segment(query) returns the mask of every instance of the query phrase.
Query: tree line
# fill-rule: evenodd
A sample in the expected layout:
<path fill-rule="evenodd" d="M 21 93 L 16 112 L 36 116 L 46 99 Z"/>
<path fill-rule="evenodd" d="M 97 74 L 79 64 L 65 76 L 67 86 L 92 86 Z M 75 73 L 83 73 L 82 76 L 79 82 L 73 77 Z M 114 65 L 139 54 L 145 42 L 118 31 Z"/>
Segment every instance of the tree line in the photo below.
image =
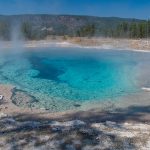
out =
<path fill-rule="evenodd" d="M 80 29 L 76 32 L 76 36 L 83 37 L 101 36 L 104 37 L 121 38 L 150 38 L 150 20 L 146 21 L 140 22 L 139 23 L 135 22 L 127 23 L 129 22 L 123 22 L 119 24 L 114 28 L 99 28 L 94 25 L 95 24 L 85 26 Z"/>
<path fill-rule="evenodd" d="M 80 27 L 76 30 L 74 29 L 73 28 L 71 33 L 68 33 L 64 32 L 63 34 L 63 28 L 59 27 L 62 29 L 56 29 L 56 31 L 51 31 L 46 29 L 48 28 L 39 27 L 41 28 L 35 28 L 35 26 L 29 22 L 23 22 L 20 26 L 19 31 L 23 37 L 23 38 L 28 40 L 39 39 L 43 39 L 47 37 L 47 36 L 51 36 L 55 35 L 60 36 L 58 35 L 64 36 L 68 35 L 68 36 L 87 37 L 99 37 L 99 36 L 103 37 L 122 38 L 150 38 L 150 20 L 147 21 L 135 22 L 121 22 L 114 27 L 108 26 L 110 27 L 100 27 L 96 24 L 88 24 Z M 11 38 L 11 30 L 12 28 L 10 24 L 6 22 L 0 22 L 0 39 L 3 40 L 10 40 Z"/>
<path fill-rule="evenodd" d="M 117 26 L 118 27 L 114 30 L 116 31 L 112 31 L 112 35 L 110 36 L 114 37 L 127 38 L 149 38 L 150 36 L 150 21 L 144 21 L 146 22 L 136 23 L 129 23 L 131 24 L 124 22 Z"/>

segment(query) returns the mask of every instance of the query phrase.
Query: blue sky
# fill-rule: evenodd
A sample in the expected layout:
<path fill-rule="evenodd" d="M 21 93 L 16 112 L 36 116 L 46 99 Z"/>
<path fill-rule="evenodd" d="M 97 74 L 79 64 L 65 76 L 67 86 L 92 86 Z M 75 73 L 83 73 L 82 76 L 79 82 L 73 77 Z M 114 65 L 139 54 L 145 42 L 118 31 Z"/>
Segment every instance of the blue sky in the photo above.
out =
<path fill-rule="evenodd" d="M 114 17 L 134 18 L 138 18 L 145 19 L 150 18 L 150 0 L 0 0 L 0 14 L 66 14 L 85 15 L 98 16 L 105 17 L 116 16 Z"/>

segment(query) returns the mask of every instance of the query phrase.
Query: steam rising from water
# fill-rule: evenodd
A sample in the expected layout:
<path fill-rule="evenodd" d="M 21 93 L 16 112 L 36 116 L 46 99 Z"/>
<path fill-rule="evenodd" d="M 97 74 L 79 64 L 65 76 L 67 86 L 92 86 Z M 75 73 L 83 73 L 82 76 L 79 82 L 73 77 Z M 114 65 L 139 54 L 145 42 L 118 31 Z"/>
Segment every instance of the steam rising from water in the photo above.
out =
<path fill-rule="evenodd" d="M 4 49 L 6 48 L 9 53 L 14 53 L 12 54 L 18 53 L 22 53 L 24 51 L 24 47 L 25 41 L 23 35 L 21 31 L 21 24 L 19 22 L 15 21 L 14 24 L 13 22 L 10 28 L 10 40 L 6 41 L 2 40 L 0 42 L 0 48 L 1 52 L 0 55 L 3 55 L 3 50 L 5 51 Z"/>
<path fill-rule="evenodd" d="M 19 22 L 15 22 L 11 28 L 11 48 L 14 53 L 16 52 L 20 52 L 19 53 L 23 51 L 24 39 L 24 38 L 21 31 L 21 26 Z"/>

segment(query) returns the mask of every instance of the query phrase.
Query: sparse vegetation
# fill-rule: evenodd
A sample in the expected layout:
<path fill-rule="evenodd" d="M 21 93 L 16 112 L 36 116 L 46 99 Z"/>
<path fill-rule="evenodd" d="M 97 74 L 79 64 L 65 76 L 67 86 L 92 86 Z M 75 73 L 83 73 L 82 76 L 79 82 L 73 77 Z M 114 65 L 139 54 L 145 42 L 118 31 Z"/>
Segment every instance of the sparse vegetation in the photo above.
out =
<path fill-rule="evenodd" d="M 85 16 L 53 15 L 20 15 L 16 16 L 0 16 L 0 39 L 6 40 L 10 39 L 11 32 L 13 24 L 13 22 L 17 22 L 20 26 L 21 30 L 21 35 L 23 35 L 25 39 L 31 40 L 33 39 L 37 40 L 38 39 L 43 39 L 49 36 L 62 36 L 67 37 L 65 36 L 72 37 L 94 37 L 92 36 L 99 37 L 104 37 L 125 38 L 145 38 L 150 37 L 150 21 L 134 19 L 130 19 L 114 18 L 113 17 L 107 18 L 95 17 Z"/>

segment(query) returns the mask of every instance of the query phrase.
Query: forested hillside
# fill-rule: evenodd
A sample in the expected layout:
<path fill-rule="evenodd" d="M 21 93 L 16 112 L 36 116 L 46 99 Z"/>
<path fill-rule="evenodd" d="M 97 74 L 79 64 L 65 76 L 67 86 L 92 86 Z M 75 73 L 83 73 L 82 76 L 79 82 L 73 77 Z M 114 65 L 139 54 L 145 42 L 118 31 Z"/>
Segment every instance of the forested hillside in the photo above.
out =
<path fill-rule="evenodd" d="M 10 40 L 12 36 L 12 33 L 15 33 L 24 38 L 29 40 L 34 39 L 43 39 L 47 37 L 48 36 L 73 36 L 86 37 L 99 36 L 104 37 L 125 38 L 145 38 L 150 37 L 150 21 L 134 19 L 127 19 L 111 17 L 106 18 L 104 17 L 79 16 L 63 15 L 17 15 L 7 16 L 1 15 L 0 18 L 0 39 L 3 40 Z"/>

